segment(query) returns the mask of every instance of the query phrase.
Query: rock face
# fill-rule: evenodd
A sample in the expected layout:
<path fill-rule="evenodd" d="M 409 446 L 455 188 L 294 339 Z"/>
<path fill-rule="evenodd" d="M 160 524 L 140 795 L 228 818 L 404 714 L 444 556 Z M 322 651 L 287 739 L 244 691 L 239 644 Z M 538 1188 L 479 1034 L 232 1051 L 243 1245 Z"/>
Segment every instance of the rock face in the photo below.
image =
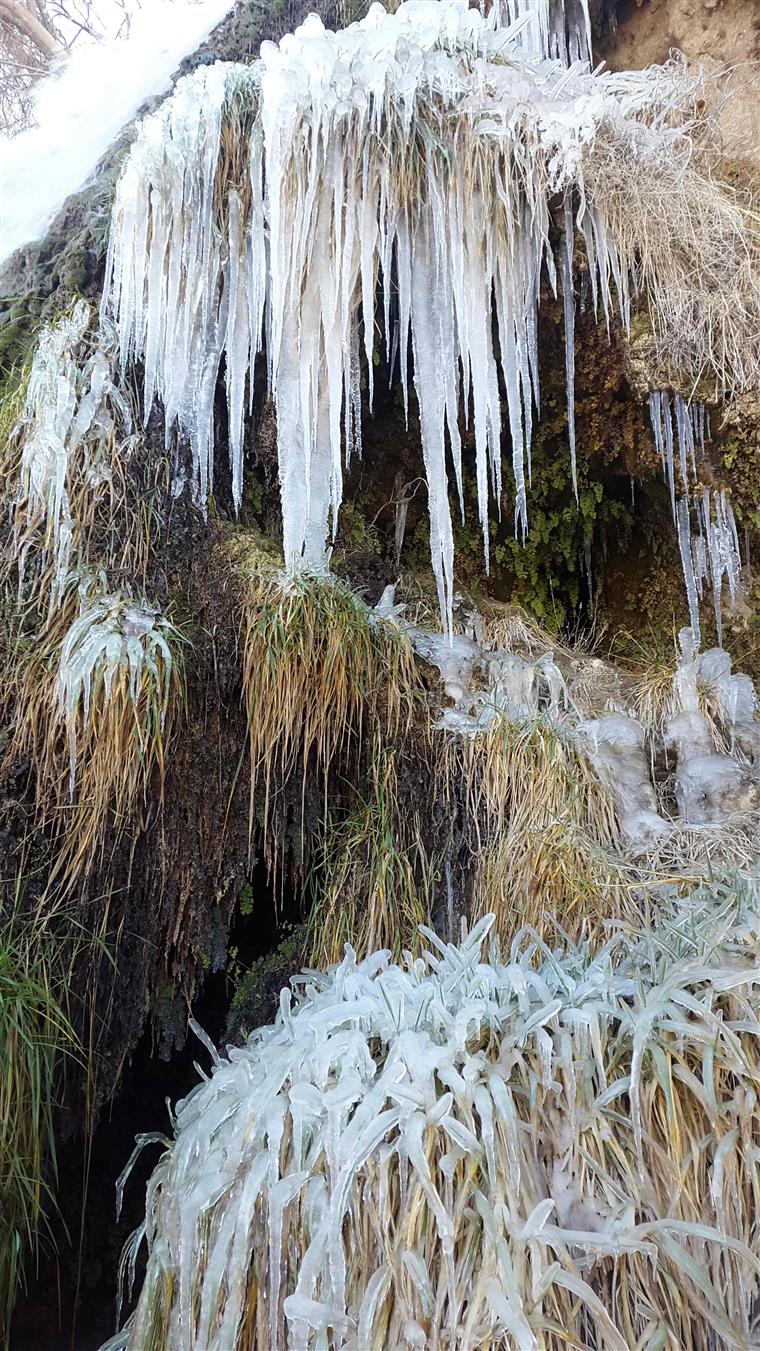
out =
<path fill-rule="evenodd" d="M 618 8 L 617 29 L 596 46 L 596 54 L 615 70 L 644 68 L 647 64 L 664 62 L 673 49 L 683 52 L 690 63 L 701 64 L 707 72 L 721 77 L 721 86 L 728 97 L 720 112 L 719 124 L 726 156 L 754 174 L 760 174 L 760 9 L 756 0 L 634 0 L 628 0 Z"/>

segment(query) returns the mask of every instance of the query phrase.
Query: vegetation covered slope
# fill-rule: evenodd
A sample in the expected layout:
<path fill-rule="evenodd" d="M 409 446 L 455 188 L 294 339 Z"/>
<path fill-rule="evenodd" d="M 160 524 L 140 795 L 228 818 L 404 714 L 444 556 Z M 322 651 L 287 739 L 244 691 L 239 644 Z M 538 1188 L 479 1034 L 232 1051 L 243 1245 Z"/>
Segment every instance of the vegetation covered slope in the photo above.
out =
<path fill-rule="evenodd" d="M 3 555 L 5 917 L 50 935 L 57 966 L 38 983 L 61 1002 L 61 1045 L 82 1046 L 88 1093 L 70 1073 L 71 1094 L 89 1115 L 113 1093 L 147 1023 L 166 1049 L 186 1036 L 187 1005 L 223 971 L 220 1017 L 236 1035 L 272 1014 L 271 995 L 302 960 L 337 961 L 347 939 L 364 955 L 378 945 L 416 949 L 421 918 L 453 938 L 460 918 L 493 912 L 505 943 L 523 923 L 600 943 L 612 917 L 638 926 L 667 881 L 684 893 L 712 871 L 752 863 L 757 801 L 752 714 L 723 696 L 734 673 L 691 665 L 687 700 L 673 632 L 688 616 L 668 487 L 642 394 L 652 385 L 711 404 L 717 392 L 656 366 L 657 325 L 642 310 L 626 334 L 626 286 L 613 283 L 621 256 L 638 270 L 643 241 L 654 239 L 649 259 L 653 306 L 678 358 L 707 346 L 728 402 L 700 454 L 695 483 L 711 495 L 733 489 L 737 542 L 726 538 L 725 643 L 751 654 L 752 600 L 745 533 L 757 527 L 743 403 L 735 397 L 751 345 L 754 233 L 744 195 L 720 184 L 696 87 L 681 71 L 605 86 L 643 99 L 635 135 L 673 142 L 651 183 L 646 231 L 629 216 L 632 183 L 619 183 L 619 136 L 598 120 L 587 186 L 609 196 L 615 247 L 582 234 L 568 259 L 567 197 L 536 194 L 546 259 L 571 269 L 558 305 L 544 276 L 528 381 L 541 389 L 541 419 L 534 418 L 528 542 L 514 538 L 520 448 L 505 384 L 482 381 L 509 342 L 509 327 L 488 335 L 486 300 L 473 306 L 468 343 L 480 321 L 486 356 L 467 345 L 482 436 L 459 417 L 449 368 L 449 435 L 459 437 L 464 522 L 443 487 L 431 529 L 424 473 L 439 484 L 447 454 L 425 465 L 445 400 L 411 398 L 406 419 L 398 373 L 401 327 L 394 284 L 387 317 L 368 289 L 355 330 L 365 355 L 347 371 L 352 433 L 362 418 L 363 454 L 347 471 L 331 561 L 342 582 L 307 577 L 282 585 L 282 517 L 298 507 L 288 486 L 281 502 L 282 442 L 263 360 L 201 333 L 205 421 L 167 438 L 173 396 L 160 325 L 171 312 L 163 285 L 187 285 L 172 229 L 208 209 L 210 312 L 238 342 L 252 296 L 243 224 L 260 205 L 247 160 L 258 114 L 258 81 L 238 66 L 234 92 L 213 66 L 182 88 L 216 90 L 217 104 L 200 108 L 217 157 L 202 173 L 187 143 L 187 199 L 176 206 L 167 118 L 180 135 L 183 91 L 147 125 L 116 193 L 114 249 L 107 273 L 117 328 L 97 316 L 111 209 L 102 185 L 84 202 L 87 267 L 75 276 L 53 259 L 73 244 L 66 216 L 57 237 L 28 253 L 36 278 L 15 306 L 20 356 L 6 382 L 3 490 L 10 545 Z M 249 6 L 216 39 L 210 55 L 247 57 Z M 452 671 L 437 626 L 431 546 L 458 654 Z M 34 1196 L 44 1196 L 52 1087 L 36 1135 Z M 725 781 L 699 798 L 694 819 L 694 761 L 717 758 Z M 651 214 L 666 179 L 668 197 L 703 243 Z M 739 336 L 718 319 L 736 279 L 747 302 Z M 575 468 L 568 452 L 568 352 L 575 334 Z M 313 254 L 301 258 L 297 302 L 330 273 Z M 610 296 L 609 337 L 592 313 L 601 257 Z M 683 321 L 708 284 L 694 260 L 695 249 L 715 262 L 697 324 Z M 505 474 L 490 516 L 482 512 L 489 460 Z M 168 230 L 166 251 L 137 248 L 149 221 Z M 700 615 L 707 649 L 716 623 L 707 586 Z M 439 537 L 450 511 L 456 573 Z M 656 832 L 634 841 L 625 830 L 630 814 Z M 235 241 L 241 302 L 229 316 Z M 673 488 L 696 490 L 681 472 L 676 432 Z M 667 731 L 686 712 L 696 741 Z M 542 617 L 543 629 L 505 602 L 515 598 Z M 199 365 L 190 361 L 184 392 L 196 398 Z M 159 153 L 145 165 L 145 141 L 160 127 Z M 528 179 L 549 172 L 533 146 Z M 622 658 L 616 667 L 601 657 L 613 639 Z M 330 489 L 335 522 L 338 470 L 332 458 Z M 41 308 L 47 324 L 26 350 Z M 420 120 L 436 129 L 435 99 Z M 374 376 L 374 418 L 366 406 Z"/>

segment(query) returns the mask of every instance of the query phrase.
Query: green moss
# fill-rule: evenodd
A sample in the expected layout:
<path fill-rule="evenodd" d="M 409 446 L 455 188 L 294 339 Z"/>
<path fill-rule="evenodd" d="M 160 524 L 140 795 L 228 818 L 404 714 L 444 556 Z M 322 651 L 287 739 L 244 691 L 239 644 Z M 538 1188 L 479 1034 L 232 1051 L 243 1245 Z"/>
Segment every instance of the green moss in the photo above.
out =
<path fill-rule="evenodd" d="M 275 1013 L 279 992 L 302 964 L 306 940 L 306 925 L 285 923 L 282 927 L 280 941 L 271 952 L 255 961 L 250 969 L 242 975 L 235 991 L 227 1021 L 227 1037 L 239 1038 L 272 1019 Z"/>
<path fill-rule="evenodd" d="M 760 446 L 756 435 L 741 436 L 737 435 L 729 438 L 722 445 L 723 470 L 738 523 L 760 533 Z"/>
<path fill-rule="evenodd" d="M 4 399 L 15 387 L 15 374 L 25 366 L 33 342 L 36 326 L 36 317 L 26 312 L 19 313 L 15 306 L 10 318 L 0 325 L 0 399 Z"/>
<path fill-rule="evenodd" d="M 595 476 L 602 468 L 581 443 L 578 456 L 578 501 L 574 497 L 564 416 L 547 416 L 536 432 L 532 456 L 532 485 L 528 491 L 528 535 L 524 542 L 514 536 L 515 497 L 511 479 L 503 495 L 500 521 L 492 508 L 489 523 L 490 577 L 484 578 L 483 541 L 477 513 L 477 490 L 473 463 L 465 463 L 465 520 L 462 524 L 456 500 L 451 500 L 457 581 L 477 590 L 485 585 L 494 598 L 516 602 L 549 626 L 559 627 L 571 621 L 582 600 L 584 558 L 587 546 L 591 547 L 592 565 L 596 569 L 608 532 L 625 541 L 630 539 L 634 518 L 629 506 L 604 488 L 604 483 Z M 427 519 L 419 519 L 403 561 L 414 572 L 426 566 L 429 543 Z"/>

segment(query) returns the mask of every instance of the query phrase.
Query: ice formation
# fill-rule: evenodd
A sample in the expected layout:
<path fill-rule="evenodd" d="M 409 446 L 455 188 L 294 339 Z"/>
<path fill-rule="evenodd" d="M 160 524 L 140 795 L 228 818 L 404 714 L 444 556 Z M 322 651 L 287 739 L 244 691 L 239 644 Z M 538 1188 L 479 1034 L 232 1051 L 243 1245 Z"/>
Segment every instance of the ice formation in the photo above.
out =
<path fill-rule="evenodd" d="M 466 632 L 450 636 L 409 623 L 404 617 L 405 606 L 395 604 L 395 585 L 389 585 L 369 615 L 370 620 L 392 621 L 402 630 L 417 655 L 439 672 L 444 694 L 453 706 L 443 708 L 437 728 L 470 736 L 487 731 L 502 715 L 513 721 L 526 721 L 544 715 L 554 721 L 561 721 L 568 707 L 568 692 L 564 677 L 551 651 L 544 651 L 532 659 L 513 651 L 501 650 L 486 641 L 482 617 L 472 603 L 466 603 L 459 592 L 453 598 Z"/>
<path fill-rule="evenodd" d="M 232 0 L 154 0 L 134 13 L 129 37 L 91 44 L 79 40 L 67 60 L 38 85 L 35 94 L 35 126 L 13 138 L 0 137 L 0 264 L 19 247 L 39 238 L 68 196 L 82 187 L 104 153 L 149 97 L 165 93 L 181 60 L 197 48 L 232 7 Z"/>
<path fill-rule="evenodd" d="M 753 684 L 747 677 L 731 674 L 731 658 L 720 649 L 712 649 L 698 657 L 692 627 L 679 634 L 682 655 L 675 681 L 681 711 L 665 726 L 665 744 L 676 756 L 675 794 L 679 813 L 687 823 L 697 825 L 720 824 L 735 816 L 757 811 L 760 804 L 760 757 L 756 761 L 759 729 L 754 720 L 756 698 Z M 713 716 L 717 716 L 730 736 L 733 749 L 739 748 L 739 754 L 725 753 L 716 746 L 715 737 L 702 702 L 712 702 Z"/>
<path fill-rule="evenodd" d="M 97 579 L 88 578 L 80 584 L 80 613 L 67 632 L 61 648 L 56 684 L 57 712 L 67 731 L 70 763 L 70 786 L 73 794 L 76 778 L 80 720 L 86 726 L 99 700 L 108 703 L 117 684 L 122 686 L 125 697 L 137 711 L 145 680 L 156 689 L 163 709 L 166 705 L 173 660 L 168 638 L 171 626 L 157 612 L 120 593 L 100 593 Z"/>
<path fill-rule="evenodd" d="M 482 616 L 457 593 L 459 618 L 465 630 L 449 638 L 406 621 L 403 606 L 395 603 L 395 588 L 389 585 L 369 618 L 398 624 L 421 659 L 439 672 L 444 698 L 450 702 L 442 707 L 436 729 L 467 737 L 484 736 L 501 719 L 519 723 L 548 721 L 566 738 L 577 741 L 610 796 L 627 849 L 636 855 L 665 839 L 679 822 L 691 826 L 718 826 L 733 819 L 754 820 L 760 808 L 760 723 L 756 720 L 757 696 L 750 677 L 732 672 L 731 657 L 720 647 L 701 654 L 691 626 L 680 630 L 680 660 L 673 679 L 673 691 L 660 725 L 645 725 L 628 704 L 623 682 L 609 679 L 613 669 L 597 659 L 557 657 L 552 650 L 525 651 L 525 640 L 516 642 L 524 651 L 502 650 L 488 641 Z M 653 764 L 661 751 L 669 752 L 675 775 L 675 813 L 666 812 L 659 797 Z M 588 698 L 582 690 L 593 667 L 602 676 L 602 690 Z"/>
<path fill-rule="evenodd" d="M 574 455 L 572 250 L 574 235 L 583 241 L 595 307 L 609 323 L 614 308 L 627 329 L 631 288 L 647 289 L 628 237 L 617 239 L 603 200 L 596 199 L 586 166 L 597 142 L 639 161 L 667 153 L 695 87 L 681 70 L 616 74 L 539 58 L 535 50 L 562 51 L 555 18 L 561 6 L 506 0 L 502 16 L 517 22 L 508 29 L 459 0 L 409 0 L 391 15 L 375 3 L 365 19 L 334 35 L 314 15 L 278 45 L 262 43 L 261 60 L 251 67 L 217 65 L 180 80 L 171 99 L 143 122 L 116 193 L 103 309 L 118 322 L 124 360 L 144 361 L 146 410 L 157 394 L 165 407 L 168 434 L 174 423 L 193 445 L 198 499 L 204 503 L 213 480 L 213 387 L 225 359 L 234 499 L 242 494 L 242 416 L 253 395 L 252 362 L 264 347 L 278 414 L 278 447 L 286 567 L 325 569 L 327 535 L 337 527 L 344 459 L 361 449 L 359 406 L 362 357 L 371 405 L 377 300 L 382 306 L 388 363 L 399 371 L 406 404 L 411 353 L 429 501 L 431 550 L 442 615 L 452 630 L 453 552 L 448 463 L 462 507 L 460 406 L 475 432 L 478 508 L 487 563 L 489 499 L 501 500 L 501 381 L 506 395 L 516 493 L 515 530 L 525 535 L 533 416 L 538 408 L 537 313 L 542 274 L 557 288 L 557 264 L 549 243 L 551 200 L 564 201 L 561 255 L 566 331 L 570 445 Z"/>
<path fill-rule="evenodd" d="M 653 841 L 667 833 L 669 826 L 660 813 L 655 789 L 652 780 L 650 759 L 646 747 L 646 734 L 641 722 L 627 713 L 609 713 L 602 717 L 581 723 L 578 730 L 587 754 L 600 780 L 608 790 L 617 808 L 621 829 L 628 844 L 635 850 L 643 850 Z"/>
<path fill-rule="evenodd" d="M 240 1346 L 298 1351 L 510 1345 L 537 1351 L 549 1327 L 577 1328 L 584 1341 L 624 1351 L 627 1345 L 594 1289 L 612 1264 L 636 1343 L 659 1324 L 633 1275 L 643 1256 L 703 1294 L 709 1279 L 721 1290 L 721 1329 L 740 1345 L 747 1340 L 760 1267 L 741 1240 L 746 1232 L 723 1188 L 735 1186 L 735 1201 L 752 1185 L 722 1171 L 744 1129 L 744 1094 L 729 1087 L 746 1082 L 746 1060 L 733 1028 L 758 1015 L 756 902 L 749 895 L 744 910 L 696 895 L 668 914 L 656 931 L 612 941 L 594 957 L 583 947 L 550 952 L 524 929 L 506 952 L 481 950 L 494 916 L 488 916 L 456 947 L 423 930 L 432 950 L 398 967 L 381 951 L 358 963 L 350 947 L 340 966 L 298 977 L 282 993 L 277 1021 L 215 1059 L 212 1071 L 176 1108 L 173 1139 L 148 1183 L 145 1221 L 124 1255 L 132 1279 L 140 1247 L 147 1244 L 147 1268 L 136 1312 L 109 1347 L 142 1351 L 160 1326 L 163 1345 L 209 1351 Z M 684 1165 L 669 1125 L 657 1125 L 671 1083 L 677 1096 L 695 1094 L 699 1121 L 712 1097 L 698 1156 L 707 1168 L 705 1196 L 670 1183 Z M 741 1276 L 724 1280 L 721 1265 L 728 1251 L 739 1257 Z M 666 1067 L 675 1036 L 679 1067 L 672 1081 Z"/>
<path fill-rule="evenodd" d="M 113 367 L 113 346 L 103 332 L 98 346 L 91 342 L 84 356 L 82 345 L 90 329 L 91 318 L 89 306 L 80 300 L 70 314 L 42 331 L 32 364 L 20 423 L 12 435 L 21 441 L 20 477 L 12 511 L 12 540 L 22 586 L 30 559 L 38 570 L 50 567 L 50 607 L 59 604 L 66 584 L 75 543 L 76 528 L 70 497 L 74 484 L 95 486 L 96 479 L 110 478 L 110 445 L 118 426 L 122 440 L 122 449 L 128 449 L 131 415 L 116 382 Z"/>
<path fill-rule="evenodd" d="M 724 490 L 712 490 L 698 486 L 698 461 L 704 458 L 706 437 L 710 436 L 709 416 L 704 403 L 687 401 L 678 393 L 672 397 L 665 391 L 652 391 L 649 400 L 650 415 L 656 444 L 670 492 L 672 512 L 679 543 L 691 624 L 698 646 L 701 640 L 699 606 L 706 584 L 712 591 L 718 641 L 722 643 L 722 585 L 725 577 L 732 603 L 736 599 L 741 563 L 737 530 L 732 506 Z M 675 457 L 676 444 L 678 448 L 680 485 L 676 478 Z M 692 513 L 696 522 L 696 538 L 692 526 Z"/>
<path fill-rule="evenodd" d="M 649 401 L 650 415 L 657 449 L 660 455 L 664 475 L 669 485 L 674 523 L 677 515 L 676 499 L 675 446 L 678 447 L 681 489 L 687 497 L 690 483 L 697 483 L 697 450 L 701 461 L 705 452 L 705 438 L 710 436 L 709 418 L 705 405 L 698 401 L 686 401 L 681 393 L 676 393 L 672 400 L 666 391 L 651 391 Z"/>
<path fill-rule="evenodd" d="M 495 0 L 493 7 L 499 22 L 502 26 L 524 25 L 517 30 L 520 49 L 535 57 L 550 57 L 558 59 L 567 64 L 576 60 L 590 61 L 592 57 L 591 28 L 588 0 Z"/>
<path fill-rule="evenodd" d="M 685 496 L 679 499 L 677 507 L 677 528 L 692 628 L 698 646 L 701 639 L 699 604 L 707 584 L 712 590 L 718 640 L 722 644 L 722 587 L 725 579 L 731 603 L 735 601 L 739 590 L 741 559 L 737 528 L 732 506 L 724 490 L 710 490 L 706 488 L 698 493 L 692 507 Z M 691 521 L 696 522 L 696 532 Z"/>

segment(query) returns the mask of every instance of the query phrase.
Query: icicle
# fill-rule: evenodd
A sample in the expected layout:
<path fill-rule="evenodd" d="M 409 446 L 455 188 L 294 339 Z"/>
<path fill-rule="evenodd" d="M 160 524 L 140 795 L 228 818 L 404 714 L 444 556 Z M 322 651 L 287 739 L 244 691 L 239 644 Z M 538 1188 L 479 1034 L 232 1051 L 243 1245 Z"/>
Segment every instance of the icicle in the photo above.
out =
<path fill-rule="evenodd" d="M 573 249 L 574 229 L 572 209 L 570 198 L 566 195 L 564 202 L 564 229 L 561 249 L 562 265 L 562 282 L 565 335 L 566 380 L 568 435 L 571 463 L 571 476 L 576 503 L 578 498 L 576 454 L 575 401 L 574 387 L 575 375 L 574 335 L 575 331 L 575 305 L 573 287 Z"/>
<path fill-rule="evenodd" d="M 485 17 L 456 0 L 401 5 L 393 15 L 374 4 L 363 21 L 331 34 L 314 15 L 278 45 L 265 42 L 255 66 L 204 66 L 178 82 L 171 99 L 145 119 L 127 159 L 115 197 L 103 308 L 118 323 L 122 368 L 135 358 L 144 362 L 144 416 L 157 396 L 163 404 L 167 450 L 175 429 L 192 447 L 196 499 L 205 510 L 214 475 L 214 394 L 224 362 L 234 506 L 243 492 L 243 416 L 253 399 L 252 364 L 264 343 L 278 426 L 278 456 L 286 569 L 326 570 L 329 533 L 337 531 L 345 464 L 361 450 L 360 353 L 372 402 L 375 306 L 381 289 L 389 363 L 399 364 L 405 408 L 411 342 L 430 509 L 431 553 L 444 623 L 450 631 L 454 568 L 447 462 L 464 509 L 459 412 L 473 420 L 479 518 L 487 570 L 491 497 L 501 506 L 502 386 L 512 447 L 516 536 L 526 537 L 534 410 L 539 411 L 537 318 L 544 268 L 550 289 L 563 292 L 571 476 L 576 497 L 573 252 L 576 229 L 584 239 L 593 303 L 610 329 L 615 309 L 625 330 L 640 281 L 628 241 L 615 238 L 602 206 L 591 197 L 583 170 L 597 133 L 616 136 L 635 153 L 650 153 L 654 131 L 684 88 L 682 77 L 663 93 L 662 79 L 591 72 L 587 0 L 501 0 L 500 13 Z M 674 437 L 669 400 L 653 398 L 653 423 L 675 506 Z M 564 239 L 557 261 L 550 246 L 552 201 L 564 201 Z M 238 152 L 249 154 L 249 183 L 225 182 L 222 171 Z M 676 406 L 682 475 L 695 411 Z M 431 109 L 445 120 L 446 136 L 418 135 Z"/>
<path fill-rule="evenodd" d="M 674 437 L 678 442 L 681 491 L 688 497 L 691 477 L 695 482 L 697 478 L 696 449 L 700 450 L 700 457 L 704 457 L 704 446 L 707 423 L 707 416 L 704 404 L 687 402 L 681 394 L 675 394 L 672 401 L 666 391 L 651 391 L 649 397 L 649 407 L 656 448 L 660 456 L 664 475 L 669 483 L 674 520 L 676 516 L 675 499 Z"/>
<path fill-rule="evenodd" d="M 724 490 L 703 489 L 695 504 L 695 513 L 699 536 L 693 541 L 688 499 L 681 498 L 678 505 L 678 533 L 690 612 L 694 627 L 694 614 L 697 610 L 697 598 L 703 595 L 705 581 L 709 583 L 712 591 L 718 641 L 722 644 L 722 586 L 725 578 L 731 602 L 735 601 L 738 592 L 741 559 L 738 535 L 733 510 Z M 699 647 L 699 628 L 694 630 Z M 685 553 L 685 540 L 690 545 Z"/>
<path fill-rule="evenodd" d="M 584 564 L 588 589 L 588 600 L 589 610 L 593 610 L 593 586 L 592 563 L 592 541 L 590 537 L 586 537 L 584 541 Z"/>
<path fill-rule="evenodd" d="M 691 626 L 694 637 L 694 646 L 697 651 L 701 642 L 701 635 L 696 582 L 691 542 L 691 527 L 688 500 L 683 496 L 678 502 L 677 515 L 677 524 L 678 538 L 688 602 Z"/>
<path fill-rule="evenodd" d="M 156 394 L 164 405 L 167 442 L 173 425 L 192 443 L 197 499 L 204 508 L 213 480 L 213 397 L 222 355 L 225 351 L 234 504 L 239 507 L 242 491 L 242 418 L 247 370 L 260 346 L 265 298 L 260 143 L 255 133 L 251 139 L 251 178 L 252 192 L 250 250 L 238 192 L 231 188 L 226 194 L 226 232 L 216 218 L 215 190 L 225 106 L 235 94 L 252 102 L 256 96 L 256 68 L 219 63 L 201 67 L 179 81 L 172 96 L 156 111 L 144 119 L 118 185 L 112 214 L 111 237 L 101 313 L 117 319 L 123 364 L 136 358 L 144 361 L 144 416 L 147 421 Z"/>

